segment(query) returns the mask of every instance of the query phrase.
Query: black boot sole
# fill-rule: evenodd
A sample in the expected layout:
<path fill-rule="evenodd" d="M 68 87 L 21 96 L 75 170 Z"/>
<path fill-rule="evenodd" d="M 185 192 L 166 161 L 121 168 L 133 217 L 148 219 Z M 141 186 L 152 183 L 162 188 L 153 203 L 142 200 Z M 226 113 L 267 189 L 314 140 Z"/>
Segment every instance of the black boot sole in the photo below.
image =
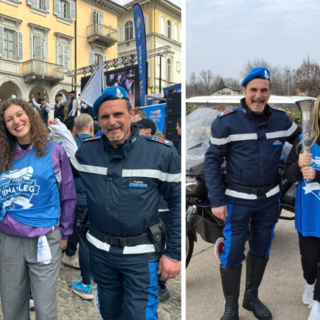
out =
<path fill-rule="evenodd" d="M 231 320 L 239 320 L 240 319 L 238 315 L 234 316 Z M 221 320 L 224 320 L 222 316 Z"/>
<path fill-rule="evenodd" d="M 254 306 L 253 308 L 250 303 L 243 302 L 242 307 L 243 305 L 243 308 L 249 311 L 253 312 L 255 317 L 260 320 L 270 320 L 272 319 L 272 315 L 265 317 L 258 317 L 256 313 L 255 312 Z"/>

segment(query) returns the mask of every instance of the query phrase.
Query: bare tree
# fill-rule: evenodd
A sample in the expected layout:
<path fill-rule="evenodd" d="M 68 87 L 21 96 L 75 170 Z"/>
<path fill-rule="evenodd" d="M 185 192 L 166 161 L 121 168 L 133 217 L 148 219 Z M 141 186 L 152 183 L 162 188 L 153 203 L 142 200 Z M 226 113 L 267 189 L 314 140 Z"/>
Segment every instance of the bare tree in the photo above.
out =
<path fill-rule="evenodd" d="M 204 70 L 204 69 L 200 72 L 199 79 L 199 84 L 202 88 L 204 92 L 205 95 L 208 95 L 213 92 L 214 76 L 211 70 Z"/>
<path fill-rule="evenodd" d="M 303 62 L 301 66 L 296 70 L 293 77 L 293 81 L 296 88 L 299 94 L 317 97 L 320 93 L 320 67 L 315 61 L 311 61 L 309 55 Z"/>
<path fill-rule="evenodd" d="M 229 77 L 228 78 L 224 78 L 224 82 L 227 87 L 229 87 L 239 89 L 241 88 L 241 82 L 240 84 L 239 80 Z"/>
<path fill-rule="evenodd" d="M 195 88 L 196 90 L 196 85 L 197 79 L 196 74 L 193 72 L 192 72 L 189 79 L 190 79 L 189 81 L 189 85 L 192 86 L 193 94 L 191 95 L 195 96 L 196 93 L 194 92 L 196 92 Z"/>
<path fill-rule="evenodd" d="M 253 69 L 259 67 L 266 67 L 270 72 L 272 68 L 271 66 L 267 61 L 263 59 L 255 58 L 254 60 L 250 61 L 247 62 L 243 67 L 241 73 L 240 71 L 240 76 L 242 79 Z"/>

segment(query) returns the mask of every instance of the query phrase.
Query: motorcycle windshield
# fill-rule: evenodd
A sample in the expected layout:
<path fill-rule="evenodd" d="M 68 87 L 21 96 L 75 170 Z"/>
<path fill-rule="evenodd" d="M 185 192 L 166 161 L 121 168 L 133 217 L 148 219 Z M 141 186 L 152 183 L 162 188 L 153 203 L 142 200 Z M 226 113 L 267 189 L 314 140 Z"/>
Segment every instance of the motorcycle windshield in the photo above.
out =
<path fill-rule="evenodd" d="M 216 110 L 208 108 L 199 108 L 194 111 L 186 117 L 186 171 L 187 175 L 193 175 L 202 174 L 204 171 L 204 160 L 205 154 L 209 146 L 209 141 L 211 137 L 211 125 L 212 123 L 220 112 Z"/>

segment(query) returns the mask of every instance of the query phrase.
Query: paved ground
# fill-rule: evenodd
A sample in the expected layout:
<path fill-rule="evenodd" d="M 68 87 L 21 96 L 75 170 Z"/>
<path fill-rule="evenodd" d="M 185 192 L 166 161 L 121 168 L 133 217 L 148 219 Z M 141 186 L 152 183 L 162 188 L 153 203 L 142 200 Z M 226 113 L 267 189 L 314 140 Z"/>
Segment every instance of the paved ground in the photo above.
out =
<path fill-rule="evenodd" d="M 298 237 L 294 227 L 294 221 L 289 221 L 281 220 L 277 225 L 269 262 L 260 291 L 261 300 L 268 306 L 273 314 L 273 320 L 307 320 L 310 311 L 307 306 L 302 303 L 301 299 L 305 282 L 302 276 L 302 272 L 298 244 Z M 219 263 L 214 256 L 212 245 L 200 240 L 195 245 L 195 251 L 187 270 L 186 289 L 186 308 L 187 320 L 220 320 L 223 313 L 223 297 L 219 269 Z M 255 319 L 254 315 L 240 306 L 239 312 L 241 320 L 251 320 Z M 245 264 L 243 265 L 240 300 L 241 303 L 244 289 L 244 276 Z"/>
<path fill-rule="evenodd" d="M 92 301 L 87 301 L 72 293 L 72 282 L 81 280 L 80 275 L 80 271 L 69 267 L 62 264 L 58 280 L 57 300 L 58 310 L 58 320 L 98 320 L 102 319 L 100 315 L 96 310 Z M 179 275 L 177 278 L 167 282 L 167 286 L 172 297 L 167 301 L 159 303 L 159 310 L 158 314 L 160 320 L 181 320 L 181 279 Z M 35 312 L 31 312 L 31 320 L 35 320 Z M 1 309 L 1 302 L 0 305 L 0 320 L 3 320 Z M 94 284 L 94 293 L 96 288 Z"/>

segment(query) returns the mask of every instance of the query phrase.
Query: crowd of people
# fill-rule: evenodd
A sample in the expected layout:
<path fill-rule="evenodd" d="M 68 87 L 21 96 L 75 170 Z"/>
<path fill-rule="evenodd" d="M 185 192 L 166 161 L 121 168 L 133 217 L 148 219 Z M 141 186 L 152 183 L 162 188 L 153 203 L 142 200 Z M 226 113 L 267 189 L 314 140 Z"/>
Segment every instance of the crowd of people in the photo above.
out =
<path fill-rule="evenodd" d="M 50 106 L 44 99 L 39 104 L 33 99 L 28 103 L 20 99 L 9 99 L 0 104 L 0 175 L 0 202 L 1 206 L 0 223 L 0 286 L 3 320 L 29 320 L 29 296 L 33 297 L 36 316 L 39 320 L 57 319 L 56 290 L 62 252 L 64 257 L 78 256 L 82 280 L 72 283 L 72 291 L 84 299 L 94 299 L 90 279 L 97 283 L 96 305 L 104 320 L 127 319 L 158 319 L 157 312 L 158 301 L 168 299 L 170 295 L 164 282 L 179 275 L 181 267 L 181 159 L 172 143 L 153 134 L 158 130 L 151 120 L 144 118 L 133 124 L 134 111 L 128 99 L 127 91 L 119 87 L 106 88 L 91 108 L 99 121 L 97 125 L 89 114 L 84 113 L 76 116 L 79 107 L 73 91 L 69 93 L 71 98 L 68 107 L 68 117 L 64 119 L 63 110 L 67 100 L 62 91 L 57 95 L 55 106 Z M 54 108 L 55 119 L 47 121 L 48 112 Z M 165 203 L 165 208 L 159 211 L 159 203 Z M 76 255 L 77 244 L 80 250 Z"/>

